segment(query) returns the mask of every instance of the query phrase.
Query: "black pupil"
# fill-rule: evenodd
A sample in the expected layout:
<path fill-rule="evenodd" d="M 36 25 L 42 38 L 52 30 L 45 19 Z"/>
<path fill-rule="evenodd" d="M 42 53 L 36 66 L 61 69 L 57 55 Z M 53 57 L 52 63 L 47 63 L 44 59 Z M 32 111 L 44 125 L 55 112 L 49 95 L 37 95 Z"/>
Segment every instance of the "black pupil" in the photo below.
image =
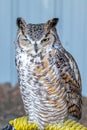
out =
<path fill-rule="evenodd" d="M 44 42 L 45 42 L 49 40 L 49 38 L 46 38 L 41 41 Z"/>

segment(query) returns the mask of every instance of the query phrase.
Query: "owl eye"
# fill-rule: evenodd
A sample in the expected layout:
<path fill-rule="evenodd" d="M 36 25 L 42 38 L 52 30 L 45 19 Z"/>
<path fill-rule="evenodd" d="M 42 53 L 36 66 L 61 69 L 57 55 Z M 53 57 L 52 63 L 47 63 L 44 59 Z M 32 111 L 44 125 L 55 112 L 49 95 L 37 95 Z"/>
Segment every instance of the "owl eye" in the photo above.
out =
<path fill-rule="evenodd" d="M 26 38 L 23 38 L 25 39 L 21 39 L 24 41 L 30 41 Z"/>
<path fill-rule="evenodd" d="M 44 38 L 41 42 L 41 43 L 49 41 L 49 38 Z"/>

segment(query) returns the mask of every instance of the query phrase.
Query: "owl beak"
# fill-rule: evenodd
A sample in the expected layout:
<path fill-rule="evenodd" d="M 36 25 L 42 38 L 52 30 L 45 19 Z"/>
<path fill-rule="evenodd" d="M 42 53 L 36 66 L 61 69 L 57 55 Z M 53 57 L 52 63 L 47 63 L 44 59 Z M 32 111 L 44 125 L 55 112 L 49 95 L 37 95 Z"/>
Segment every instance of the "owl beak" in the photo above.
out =
<path fill-rule="evenodd" d="M 34 47 L 36 54 L 38 51 L 37 43 L 35 41 Z"/>

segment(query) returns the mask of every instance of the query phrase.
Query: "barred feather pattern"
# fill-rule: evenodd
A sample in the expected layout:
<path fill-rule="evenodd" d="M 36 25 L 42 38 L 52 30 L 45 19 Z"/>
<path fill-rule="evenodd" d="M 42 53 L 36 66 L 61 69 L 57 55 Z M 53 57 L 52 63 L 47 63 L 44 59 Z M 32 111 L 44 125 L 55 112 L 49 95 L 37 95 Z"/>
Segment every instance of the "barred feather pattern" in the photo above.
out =
<path fill-rule="evenodd" d="M 16 46 L 16 63 L 18 74 L 20 86 L 20 89 L 22 96 L 26 113 L 29 117 L 29 121 L 31 122 L 35 122 L 39 125 L 42 130 L 48 123 L 56 124 L 60 122 L 63 122 L 65 119 L 70 118 L 80 119 L 81 115 L 81 106 L 82 102 L 81 91 L 81 80 L 79 70 L 77 65 L 73 57 L 65 50 L 61 44 L 59 39 L 58 36 L 56 36 L 55 32 L 51 32 L 55 38 L 53 39 L 55 39 L 51 46 L 47 47 L 47 48 L 36 55 L 30 55 L 30 52 L 26 50 L 25 52 L 20 46 L 19 43 L 19 39 L 20 35 L 19 34 L 17 39 Z"/>

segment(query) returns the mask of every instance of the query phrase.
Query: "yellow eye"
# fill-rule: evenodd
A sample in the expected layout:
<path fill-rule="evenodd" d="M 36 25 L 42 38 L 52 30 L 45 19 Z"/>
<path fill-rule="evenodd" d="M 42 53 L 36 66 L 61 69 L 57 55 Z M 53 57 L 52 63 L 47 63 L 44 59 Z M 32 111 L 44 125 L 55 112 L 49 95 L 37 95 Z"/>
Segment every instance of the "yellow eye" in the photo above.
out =
<path fill-rule="evenodd" d="M 45 38 L 41 41 L 42 43 L 45 42 L 49 41 L 49 38 Z"/>

